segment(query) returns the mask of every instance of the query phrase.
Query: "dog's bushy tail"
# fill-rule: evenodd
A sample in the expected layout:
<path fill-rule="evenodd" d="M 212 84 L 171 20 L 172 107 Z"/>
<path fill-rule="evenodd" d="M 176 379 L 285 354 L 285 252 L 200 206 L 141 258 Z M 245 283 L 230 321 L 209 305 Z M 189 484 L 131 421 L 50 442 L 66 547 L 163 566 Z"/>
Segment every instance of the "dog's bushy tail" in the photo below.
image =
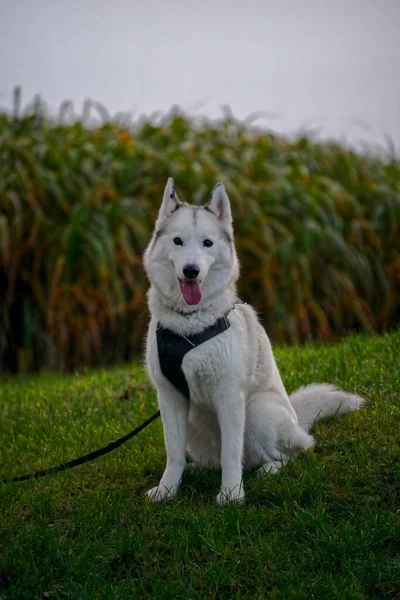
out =
<path fill-rule="evenodd" d="M 342 391 L 333 385 L 324 383 L 322 384 L 313 384 L 300 388 L 290 395 L 290 401 L 297 415 L 300 427 L 307 433 L 314 422 L 329 416 L 345 414 L 350 411 L 355 411 L 360 409 L 363 405 L 365 401 L 360 397 L 356 395 Z"/>

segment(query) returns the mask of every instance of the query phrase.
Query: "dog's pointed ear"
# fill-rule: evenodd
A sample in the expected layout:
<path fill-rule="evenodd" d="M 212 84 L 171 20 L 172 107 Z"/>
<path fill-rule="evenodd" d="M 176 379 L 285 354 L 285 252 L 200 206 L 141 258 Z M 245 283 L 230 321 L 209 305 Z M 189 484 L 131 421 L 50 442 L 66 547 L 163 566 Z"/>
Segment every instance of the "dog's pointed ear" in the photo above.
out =
<path fill-rule="evenodd" d="M 161 223 L 182 205 L 182 202 L 180 201 L 176 192 L 174 179 L 171 176 L 167 181 L 167 183 L 164 191 L 163 200 L 159 212 L 157 220 L 157 226 Z"/>
<path fill-rule="evenodd" d="M 225 187 L 222 183 L 218 183 L 212 190 L 211 197 L 207 205 L 206 204 L 206 209 L 214 213 L 219 220 L 227 224 L 232 224 L 232 217 L 230 203 Z"/>

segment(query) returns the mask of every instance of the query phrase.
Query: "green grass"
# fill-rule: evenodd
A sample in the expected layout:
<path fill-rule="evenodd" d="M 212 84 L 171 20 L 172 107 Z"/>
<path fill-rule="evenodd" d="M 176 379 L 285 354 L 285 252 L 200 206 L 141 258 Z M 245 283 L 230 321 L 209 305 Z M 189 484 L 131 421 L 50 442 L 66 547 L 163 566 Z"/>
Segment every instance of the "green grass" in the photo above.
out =
<path fill-rule="evenodd" d="M 149 504 L 143 493 L 161 477 L 165 459 L 161 424 L 159 420 L 119 450 L 93 463 L 37 481 L 0 486 L 0 600 L 53 598 L 78 600 L 147 598 L 170 599 L 253 598 L 333 599 L 398 598 L 400 593 L 400 401 L 399 332 L 381 337 L 356 336 L 328 346 L 316 344 L 303 347 L 276 348 L 277 360 L 288 390 L 313 381 L 329 381 L 368 398 L 367 406 L 359 413 L 319 423 L 312 429 L 318 441 L 314 449 L 291 463 L 278 474 L 259 481 L 251 472 L 245 475 L 246 505 L 219 507 L 215 503 L 219 482 L 218 472 L 186 472 L 179 496 L 169 504 Z M 156 410 L 156 400 L 141 365 L 62 377 L 54 374 L 2 379 L 0 395 L 1 442 L 0 447 L 0 478 L 49 466 L 95 449 L 126 433 Z"/>

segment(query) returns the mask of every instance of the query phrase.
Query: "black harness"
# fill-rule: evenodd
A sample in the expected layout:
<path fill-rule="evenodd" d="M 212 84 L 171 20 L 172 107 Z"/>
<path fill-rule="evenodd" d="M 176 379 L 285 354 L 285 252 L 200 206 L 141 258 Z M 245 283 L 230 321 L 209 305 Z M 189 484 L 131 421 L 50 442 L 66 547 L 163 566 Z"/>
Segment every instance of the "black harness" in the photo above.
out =
<path fill-rule="evenodd" d="M 166 328 L 158 324 L 156 333 L 160 366 L 161 370 L 164 375 L 186 398 L 190 400 L 190 394 L 188 385 L 182 367 L 182 362 L 185 355 L 194 348 L 225 331 L 230 327 L 230 323 L 228 319 L 229 310 L 226 314 L 216 321 L 216 323 L 197 334 L 190 336 L 181 336 Z"/>

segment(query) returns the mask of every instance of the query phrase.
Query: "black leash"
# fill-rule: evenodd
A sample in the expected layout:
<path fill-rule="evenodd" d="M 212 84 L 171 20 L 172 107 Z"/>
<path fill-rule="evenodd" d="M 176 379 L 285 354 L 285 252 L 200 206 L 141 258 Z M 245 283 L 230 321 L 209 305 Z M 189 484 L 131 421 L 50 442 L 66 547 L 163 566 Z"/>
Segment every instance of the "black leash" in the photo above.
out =
<path fill-rule="evenodd" d="M 109 453 L 123 444 L 136 435 L 152 422 L 160 416 L 160 411 L 158 411 L 147 420 L 131 432 L 115 441 L 110 442 L 107 446 L 92 452 L 86 455 L 65 463 L 32 473 L 19 476 L 13 478 L 0 480 L 0 484 L 4 484 L 14 482 L 19 482 L 34 479 L 58 472 L 73 468 L 80 465 L 93 460 L 108 453 Z"/>

